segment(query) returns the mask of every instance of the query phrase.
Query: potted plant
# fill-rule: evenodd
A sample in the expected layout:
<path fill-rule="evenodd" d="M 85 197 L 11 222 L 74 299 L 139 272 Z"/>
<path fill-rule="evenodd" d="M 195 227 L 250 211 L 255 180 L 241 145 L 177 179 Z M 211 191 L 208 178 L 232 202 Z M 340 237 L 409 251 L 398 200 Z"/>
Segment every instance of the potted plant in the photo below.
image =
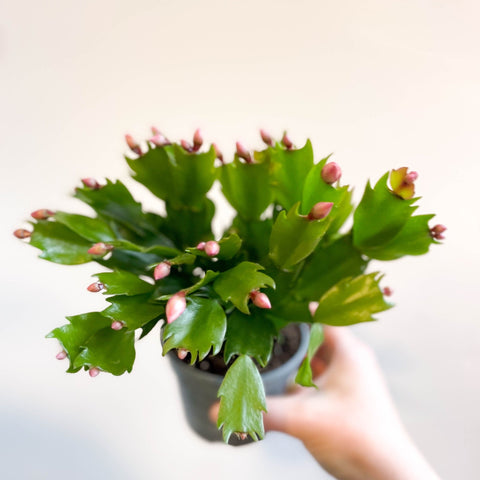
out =
<path fill-rule="evenodd" d="M 310 360 L 322 341 L 322 324 L 342 326 L 373 320 L 372 315 L 392 307 L 386 300 L 392 290 L 380 286 L 382 276 L 379 272 L 365 273 L 371 259 L 389 261 L 408 255 L 422 255 L 443 237 L 444 225 L 428 226 L 434 215 L 415 215 L 414 183 L 418 175 L 404 167 L 385 173 L 373 186 L 368 182 L 361 201 L 354 209 L 350 187 L 340 185 L 341 169 L 327 157 L 315 163 L 310 141 L 297 149 L 285 133 L 279 142 L 261 130 L 265 150 L 250 152 L 238 142 L 233 161 L 227 163 L 214 143 L 205 151 L 199 130 L 191 142 L 172 143 L 155 128 L 146 145 L 137 144 L 128 134 L 125 138 L 132 153 L 126 160 L 135 178 L 165 203 L 165 215 L 144 211 L 121 181 L 83 179 L 74 196 L 94 209 L 93 217 L 45 209 L 33 211 L 32 229 L 19 229 L 13 233 L 41 250 L 40 258 L 66 265 L 96 262 L 105 269 L 87 289 L 107 295 L 108 307 L 100 312 L 90 312 L 67 317 L 68 323 L 47 334 L 63 346 L 56 358 L 69 360 L 68 372 L 87 371 L 92 378 L 105 371 L 117 375 L 132 371 L 136 344 L 161 321 L 163 354 L 170 353 L 177 373 L 188 376 L 180 385 L 194 401 L 186 401 L 191 423 L 200 432 L 213 394 L 202 401 L 195 391 L 210 383 L 220 398 L 218 425 L 227 443 L 234 432 L 242 441 L 248 434 L 254 441 L 264 436 L 262 413 L 266 409 L 264 383 L 272 394 L 285 388 L 286 378 L 271 386 L 278 369 L 259 375 L 275 361 L 280 363 L 289 357 L 299 385 L 313 386 Z M 207 195 L 215 181 L 220 181 L 223 194 L 237 214 L 221 238 L 214 239 L 211 226 L 216 207 Z M 346 228 L 344 224 L 353 213 L 353 226 Z M 293 341 L 293 352 L 285 352 Z M 200 414 L 200 425 L 193 419 Z M 206 438 L 216 438 L 207 431 Z"/>

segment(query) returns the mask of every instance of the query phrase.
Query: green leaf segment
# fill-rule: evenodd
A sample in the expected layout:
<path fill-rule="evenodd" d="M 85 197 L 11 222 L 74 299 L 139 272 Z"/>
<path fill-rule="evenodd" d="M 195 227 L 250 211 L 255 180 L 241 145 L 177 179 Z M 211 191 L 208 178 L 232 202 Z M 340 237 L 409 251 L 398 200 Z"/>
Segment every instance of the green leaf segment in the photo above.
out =
<path fill-rule="evenodd" d="M 417 199 L 399 193 L 401 187 L 413 192 L 411 184 L 399 185 L 398 174 L 384 174 L 373 188 L 368 182 L 358 207 L 351 205 L 352 189 L 338 181 L 327 183 L 321 173 L 331 157 L 315 162 L 311 144 L 308 140 L 302 149 L 274 142 L 245 161 L 236 154 L 232 163 L 217 162 L 215 148 L 204 149 L 183 147 L 179 144 L 151 145 L 137 158 L 126 158 L 133 177 L 164 203 L 164 214 L 146 211 L 122 182 L 107 180 L 104 185 L 88 182 L 75 190 L 75 197 L 92 208 L 90 216 L 58 211 L 34 222 L 29 243 L 40 250 L 40 258 L 68 266 L 96 261 L 103 268 L 92 291 L 102 291 L 109 303 L 104 310 L 67 317 L 68 323 L 53 330 L 48 336 L 57 339 L 69 360 L 68 372 L 94 369 L 118 375 L 132 370 L 136 343 L 166 317 L 168 302 L 179 298 L 180 313 L 172 323 L 163 323 L 163 354 L 180 349 L 189 351 L 192 365 L 216 355 L 222 356 L 229 369 L 219 390 L 220 404 L 219 424 L 226 442 L 233 433 L 248 434 L 255 440 L 263 438 L 262 413 L 265 409 L 265 394 L 258 367 L 267 365 L 282 327 L 292 322 L 311 323 L 310 347 L 295 379 L 302 385 L 313 386 L 310 362 L 323 337 L 322 325 L 349 325 L 373 320 L 373 315 L 392 307 L 384 298 L 380 273 L 366 273 L 370 259 L 389 261 L 408 255 L 425 254 L 432 243 L 438 243 L 429 225 L 433 215 L 414 215 Z M 214 238 L 212 227 L 216 206 L 208 196 L 216 180 L 236 214 L 221 238 Z M 320 202 L 334 203 L 326 218 L 316 220 L 308 214 Z M 219 253 L 211 258 L 203 248 L 204 242 L 218 240 Z M 160 262 L 167 274 L 154 282 L 153 271 Z M 261 293 L 269 296 L 271 309 L 253 300 Z M 319 302 L 313 317 L 308 308 L 311 301 Z M 347 229 L 346 222 L 353 211 L 353 225 Z M 407 169 L 399 168 L 404 183 Z"/>

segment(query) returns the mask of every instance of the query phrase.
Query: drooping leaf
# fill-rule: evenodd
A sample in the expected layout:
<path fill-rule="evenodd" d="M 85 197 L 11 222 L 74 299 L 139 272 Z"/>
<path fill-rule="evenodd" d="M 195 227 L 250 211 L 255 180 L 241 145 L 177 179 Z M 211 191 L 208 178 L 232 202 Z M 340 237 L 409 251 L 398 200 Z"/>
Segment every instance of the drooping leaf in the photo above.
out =
<path fill-rule="evenodd" d="M 224 310 L 217 301 L 210 299 L 195 297 L 187 297 L 187 306 L 183 313 L 173 322 L 165 325 L 163 335 L 163 355 L 166 355 L 170 350 L 178 348 L 183 348 L 189 351 L 191 355 L 191 364 L 193 365 L 197 359 L 200 361 L 204 359 L 211 350 L 214 356 L 220 351 L 225 337 L 226 327 L 226 318 Z"/>
<path fill-rule="evenodd" d="M 319 304 L 314 316 L 314 321 L 329 325 L 338 326 L 350 325 L 362 322 L 373 321 L 372 314 L 387 310 L 393 306 L 386 302 L 379 286 L 380 279 L 378 271 L 370 274 L 362 275 L 352 278 L 345 278 L 328 290 L 319 300 Z"/>
<path fill-rule="evenodd" d="M 40 221 L 34 225 L 34 229 L 30 241 L 31 245 L 38 248 L 42 251 L 39 257 L 56 263 L 67 265 L 73 265 L 85 263 L 93 260 L 93 257 L 88 253 L 88 249 L 92 246 L 92 243 L 86 240 L 68 228 L 63 224 L 51 221 Z"/>
<path fill-rule="evenodd" d="M 101 242 L 107 242 L 115 239 L 115 234 L 108 224 L 104 221 L 98 218 L 93 218 L 81 215 L 68 213 L 57 211 L 54 216 L 56 221 L 64 225 L 74 232 L 92 243 Z"/>
<path fill-rule="evenodd" d="M 86 342 L 85 347 L 74 360 L 74 368 L 77 369 L 83 367 L 97 367 L 114 375 L 120 375 L 126 372 L 131 372 L 135 357 L 135 351 L 134 347 L 135 335 L 133 331 L 116 331 L 109 328 L 104 328 L 96 333 Z"/>
<path fill-rule="evenodd" d="M 330 223 L 329 216 L 321 220 L 310 220 L 305 216 L 301 216 L 298 212 L 299 205 L 298 203 L 289 210 L 288 214 L 284 211 L 280 212 L 273 226 L 270 241 L 270 257 L 279 268 L 287 270 L 304 259 L 311 254 L 316 247 L 327 230 Z"/>
<path fill-rule="evenodd" d="M 362 256 L 360 252 L 353 246 L 351 235 L 346 235 L 323 248 L 319 246 L 307 260 L 298 278 L 294 294 L 296 297 L 312 301 L 317 301 L 325 292 L 342 279 L 346 277 L 355 277 L 363 273 L 368 263 Z"/>
<path fill-rule="evenodd" d="M 254 441 L 264 438 L 264 429 L 262 412 L 266 412 L 266 405 L 264 387 L 259 373 L 252 359 L 246 355 L 240 355 L 227 372 L 218 392 L 220 403 L 217 426 L 223 429 L 223 438 L 226 443 L 234 432 L 248 433 Z"/>
<path fill-rule="evenodd" d="M 160 198 L 168 202 L 173 208 L 178 209 L 185 207 L 198 207 L 203 203 L 206 193 L 210 190 L 216 175 L 214 164 L 216 155 L 213 147 L 206 153 L 189 153 L 179 145 L 175 144 L 169 146 L 150 148 L 147 152 L 137 159 L 126 159 L 129 166 L 134 171 L 133 178 L 144 185 L 153 193 Z"/>
<path fill-rule="evenodd" d="M 126 271 L 116 271 L 101 273 L 95 275 L 104 286 L 103 294 L 112 295 L 118 294 L 123 295 L 135 295 L 149 293 L 153 292 L 155 286 L 142 280 L 136 275 Z"/>
<path fill-rule="evenodd" d="M 265 367 L 269 360 L 272 352 L 274 338 L 277 332 L 274 326 L 268 318 L 257 309 L 250 315 L 246 315 L 235 309 L 228 318 L 227 325 L 227 330 L 224 355 L 226 365 L 234 355 L 244 354 L 256 359 L 261 366 Z"/>
<path fill-rule="evenodd" d="M 416 199 L 408 200 L 403 199 L 397 196 L 390 191 L 387 186 L 388 172 L 382 176 L 373 189 L 371 188 L 370 183 L 367 183 L 363 197 L 354 214 L 353 237 L 355 246 L 360 250 L 368 248 L 378 248 L 383 246 L 390 242 L 402 229 L 416 208 L 412 206 Z"/>
<path fill-rule="evenodd" d="M 283 206 L 287 210 L 302 199 L 302 191 L 305 180 L 310 170 L 313 166 L 313 151 L 311 143 L 308 139 L 305 146 L 300 149 L 286 150 L 278 144 L 273 148 L 269 148 L 261 153 L 270 158 L 272 171 L 271 178 L 271 187 L 273 190 L 276 202 Z"/>
<path fill-rule="evenodd" d="M 428 223 L 435 215 L 419 215 L 410 217 L 397 235 L 389 242 L 381 247 L 373 248 L 363 248 L 362 252 L 371 258 L 385 261 L 398 259 L 406 255 L 421 255 L 427 253 L 431 244 L 435 242 L 430 233 Z"/>
<path fill-rule="evenodd" d="M 307 387 L 317 387 L 312 378 L 312 373 L 311 362 L 316 352 L 324 340 L 323 327 L 321 324 L 317 323 L 311 326 L 308 348 L 306 356 L 302 362 L 296 375 L 295 382 L 300 385 Z"/>
<path fill-rule="evenodd" d="M 270 204 L 273 200 L 273 195 L 269 185 L 269 173 L 270 165 L 268 162 L 260 163 L 241 163 L 237 156 L 233 162 L 223 165 L 220 170 L 220 180 L 222 187 L 222 191 L 225 197 L 242 218 L 247 221 L 258 220 L 260 216 Z"/>
<path fill-rule="evenodd" d="M 143 236 L 149 233 L 155 233 L 155 229 L 151 225 L 143 211 L 140 203 L 135 201 L 131 194 L 122 182 L 118 180 L 114 183 L 107 179 L 107 184 L 98 189 L 91 189 L 87 187 L 76 189 L 75 197 L 86 203 L 94 209 L 100 216 L 111 219 L 127 228 L 139 236 Z"/>
<path fill-rule="evenodd" d="M 214 289 L 225 302 L 229 301 L 242 312 L 246 314 L 250 313 L 247 304 L 249 297 L 251 291 L 260 289 L 269 286 L 275 289 L 275 284 L 272 278 L 258 271 L 264 269 L 261 265 L 250 262 L 242 262 L 234 267 L 221 273 L 215 281 L 213 285 Z"/>
<path fill-rule="evenodd" d="M 78 371 L 80 367 L 74 367 L 74 361 L 89 339 L 99 331 L 106 328 L 110 328 L 111 320 L 105 317 L 100 312 L 91 312 L 66 318 L 70 323 L 62 326 L 55 329 L 46 336 L 49 338 L 54 338 L 58 339 L 64 349 L 67 353 L 70 361 L 70 366 L 67 372 L 73 372 Z"/>
<path fill-rule="evenodd" d="M 130 330 L 134 330 L 143 326 L 150 321 L 163 315 L 164 311 L 164 305 L 152 303 L 148 303 L 151 296 L 150 294 L 144 294 L 131 296 L 123 295 L 115 295 L 106 299 L 111 305 L 100 313 L 105 316 L 124 323 L 126 329 Z"/>

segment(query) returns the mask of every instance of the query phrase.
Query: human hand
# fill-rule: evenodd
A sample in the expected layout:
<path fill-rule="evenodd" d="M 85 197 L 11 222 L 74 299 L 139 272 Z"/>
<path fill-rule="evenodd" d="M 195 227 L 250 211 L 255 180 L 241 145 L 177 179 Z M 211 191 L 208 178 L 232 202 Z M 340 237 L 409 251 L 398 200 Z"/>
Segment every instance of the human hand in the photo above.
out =
<path fill-rule="evenodd" d="M 294 392 L 288 395 L 268 397 L 267 402 L 268 413 L 264 417 L 265 429 L 283 432 L 298 438 L 325 470 L 341 480 L 427 480 L 439 478 L 427 463 L 409 438 L 400 420 L 389 394 L 381 372 L 373 352 L 346 328 L 325 326 L 325 341 L 313 359 L 312 366 L 315 382 L 319 388 L 315 390 L 296 387 Z M 214 404 L 209 412 L 212 420 L 218 417 L 218 404 Z"/>

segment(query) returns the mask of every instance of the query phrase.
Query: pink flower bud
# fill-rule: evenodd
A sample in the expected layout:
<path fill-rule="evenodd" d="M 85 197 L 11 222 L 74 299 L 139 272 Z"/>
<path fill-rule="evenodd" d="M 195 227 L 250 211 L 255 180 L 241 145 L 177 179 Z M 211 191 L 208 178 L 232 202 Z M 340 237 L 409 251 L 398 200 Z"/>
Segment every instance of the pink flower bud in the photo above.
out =
<path fill-rule="evenodd" d="M 204 250 L 207 255 L 211 257 L 215 257 L 219 253 L 220 249 L 220 245 L 215 241 L 209 241 L 205 243 L 205 245 Z"/>
<path fill-rule="evenodd" d="M 331 162 L 326 164 L 323 168 L 321 172 L 321 176 L 324 181 L 328 184 L 332 184 L 336 182 L 340 179 L 342 173 L 340 168 L 337 163 L 333 162 Z"/>
<path fill-rule="evenodd" d="M 333 202 L 317 202 L 312 208 L 307 217 L 310 220 L 319 220 L 324 218 L 328 216 L 331 211 L 333 206 Z"/>
<path fill-rule="evenodd" d="M 194 134 L 193 141 L 193 151 L 195 151 L 195 152 L 199 150 L 203 144 L 203 137 L 202 137 L 200 129 L 197 129 Z"/>
<path fill-rule="evenodd" d="M 89 370 L 89 376 L 93 378 L 99 375 L 100 371 L 101 370 L 97 367 L 91 367 Z"/>
<path fill-rule="evenodd" d="M 413 184 L 413 182 L 417 180 L 418 176 L 418 173 L 415 171 L 411 171 L 413 172 L 410 172 L 405 175 L 404 182 L 408 185 Z"/>
<path fill-rule="evenodd" d="M 183 348 L 179 348 L 177 351 L 177 356 L 180 360 L 184 360 L 187 356 L 189 353 L 189 351 Z"/>
<path fill-rule="evenodd" d="M 389 287 L 388 286 L 383 288 L 383 295 L 387 297 L 389 297 L 393 295 L 393 290 Z"/>
<path fill-rule="evenodd" d="M 58 360 L 62 360 L 66 358 L 67 356 L 67 354 L 65 350 L 63 350 L 58 353 L 57 352 L 56 359 Z"/>
<path fill-rule="evenodd" d="M 18 229 L 13 232 L 13 233 L 15 237 L 21 239 L 25 239 L 31 237 L 32 232 L 28 231 L 30 230 L 22 229 Z"/>
<path fill-rule="evenodd" d="M 89 188 L 93 190 L 97 190 L 101 188 L 101 186 L 95 179 L 91 178 L 83 178 L 81 180 L 85 187 Z"/>
<path fill-rule="evenodd" d="M 181 145 L 184 150 L 190 153 L 194 152 L 193 151 L 193 146 L 187 141 L 183 139 L 180 142 Z"/>
<path fill-rule="evenodd" d="M 236 142 L 236 152 L 238 156 L 238 157 L 242 158 L 248 163 L 252 163 L 253 161 L 250 152 L 244 147 L 242 143 L 238 142 Z"/>
<path fill-rule="evenodd" d="M 444 235 L 442 234 L 448 229 L 443 225 L 440 224 L 436 225 L 430 229 L 430 234 L 433 238 L 437 240 L 441 240 L 445 239 Z"/>
<path fill-rule="evenodd" d="M 159 133 L 150 138 L 149 141 L 155 145 L 160 147 L 163 146 L 169 145 L 170 143 L 163 135 Z"/>
<path fill-rule="evenodd" d="M 314 316 L 319 304 L 319 302 L 314 301 L 310 301 L 308 305 L 309 311 L 312 316 Z"/>
<path fill-rule="evenodd" d="M 155 280 L 159 280 L 166 277 L 170 274 L 171 268 L 171 264 L 167 261 L 163 261 L 156 266 L 154 270 L 154 278 Z"/>
<path fill-rule="evenodd" d="M 262 129 L 260 129 L 260 135 L 262 139 L 263 142 L 268 146 L 274 146 L 274 141 L 271 135 L 264 130 Z"/>
<path fill-rule="evenodd" d="M 55 214 L 56 213 L 52 211 L 47 209 L 40 209 L 31 213 L 31 215 L 34 219 L 39 220 L 43 220 L 47 219 Z"/>
<path fill-rule="evenodd" d="M 199 250 L 204 250 L 205 248 L 206 242 L 201 242 L 195 247 Z"/>
<path fill-rule="evenodd" d="M 94 282 L 87 287 L 87 290 L 94 293 L 99 292 L 105 288 L 104 284 L 100 282 Z"/>
<path fill-rule="evenodd" d="M 218 158 L 223 165 L 224 161 L 223 155 L 219 148 L 218 147 L 215 143 L 212 143 L 213 148 L 215 153 L 216 158 Z"/>
<path fill-rule="evenodd" d="M 250 298 L 252 299 L 253 304 L 260 308 L 267 309 L 271 309 L 271 303 L 267 295 L 257 290 L 253 290 L 250 294 Z"/>
<path fill-rule="evenodd" d="M 113 321 L 111 324 L 111 328 L 116 331 L 117 331 L 121 330 L 124 326 L 124 323 L 120 321 Z"/>
<path fill-rule="evenodd" d="M 133 138 L 130 134 L 126 134 L 125 137 L 126 142 L 129 148 L 136 154 L 140 156 L 142 155 L 142 151 L 139 145 Z"/>
<path fill-rule="evenodd" d="M 160 131 L 157 127 L 153 126 L 152 125 L 151 130 L 153 135 L 162 135 Z"/>
<path fill-rule="evenodd" d="M 184 291 L 180 291 L 173 295 L 168 301 L 166 305 L 166 312 L 167 322 L 171 323 L 177 319 L 184 311 L 186 308 L 186 300 L 185 295 L 186 295 Z"/>
<path fill-rule="evenodd" d="M 113 246 L 106 244 L 102 242 L 100 242 L 95 244 L 86 252 L 92 255 L 98 256 L 102 256 L 109 252 L 113 249 Z"/>
<path fill-rule="evenodd" d="M 238 439 L 243 441 L 247 439 L 248 434 L 244 432 L 235 432 L 235 436 L 236 435 Z"/>
<path fill-rule="evenodd" d="M 284 132 L 284 134 L 282 138 L 281 143 L 289 150 L 293 149 L 293 143 L 290 139 L 287 134 L 287 132 Z"/>

